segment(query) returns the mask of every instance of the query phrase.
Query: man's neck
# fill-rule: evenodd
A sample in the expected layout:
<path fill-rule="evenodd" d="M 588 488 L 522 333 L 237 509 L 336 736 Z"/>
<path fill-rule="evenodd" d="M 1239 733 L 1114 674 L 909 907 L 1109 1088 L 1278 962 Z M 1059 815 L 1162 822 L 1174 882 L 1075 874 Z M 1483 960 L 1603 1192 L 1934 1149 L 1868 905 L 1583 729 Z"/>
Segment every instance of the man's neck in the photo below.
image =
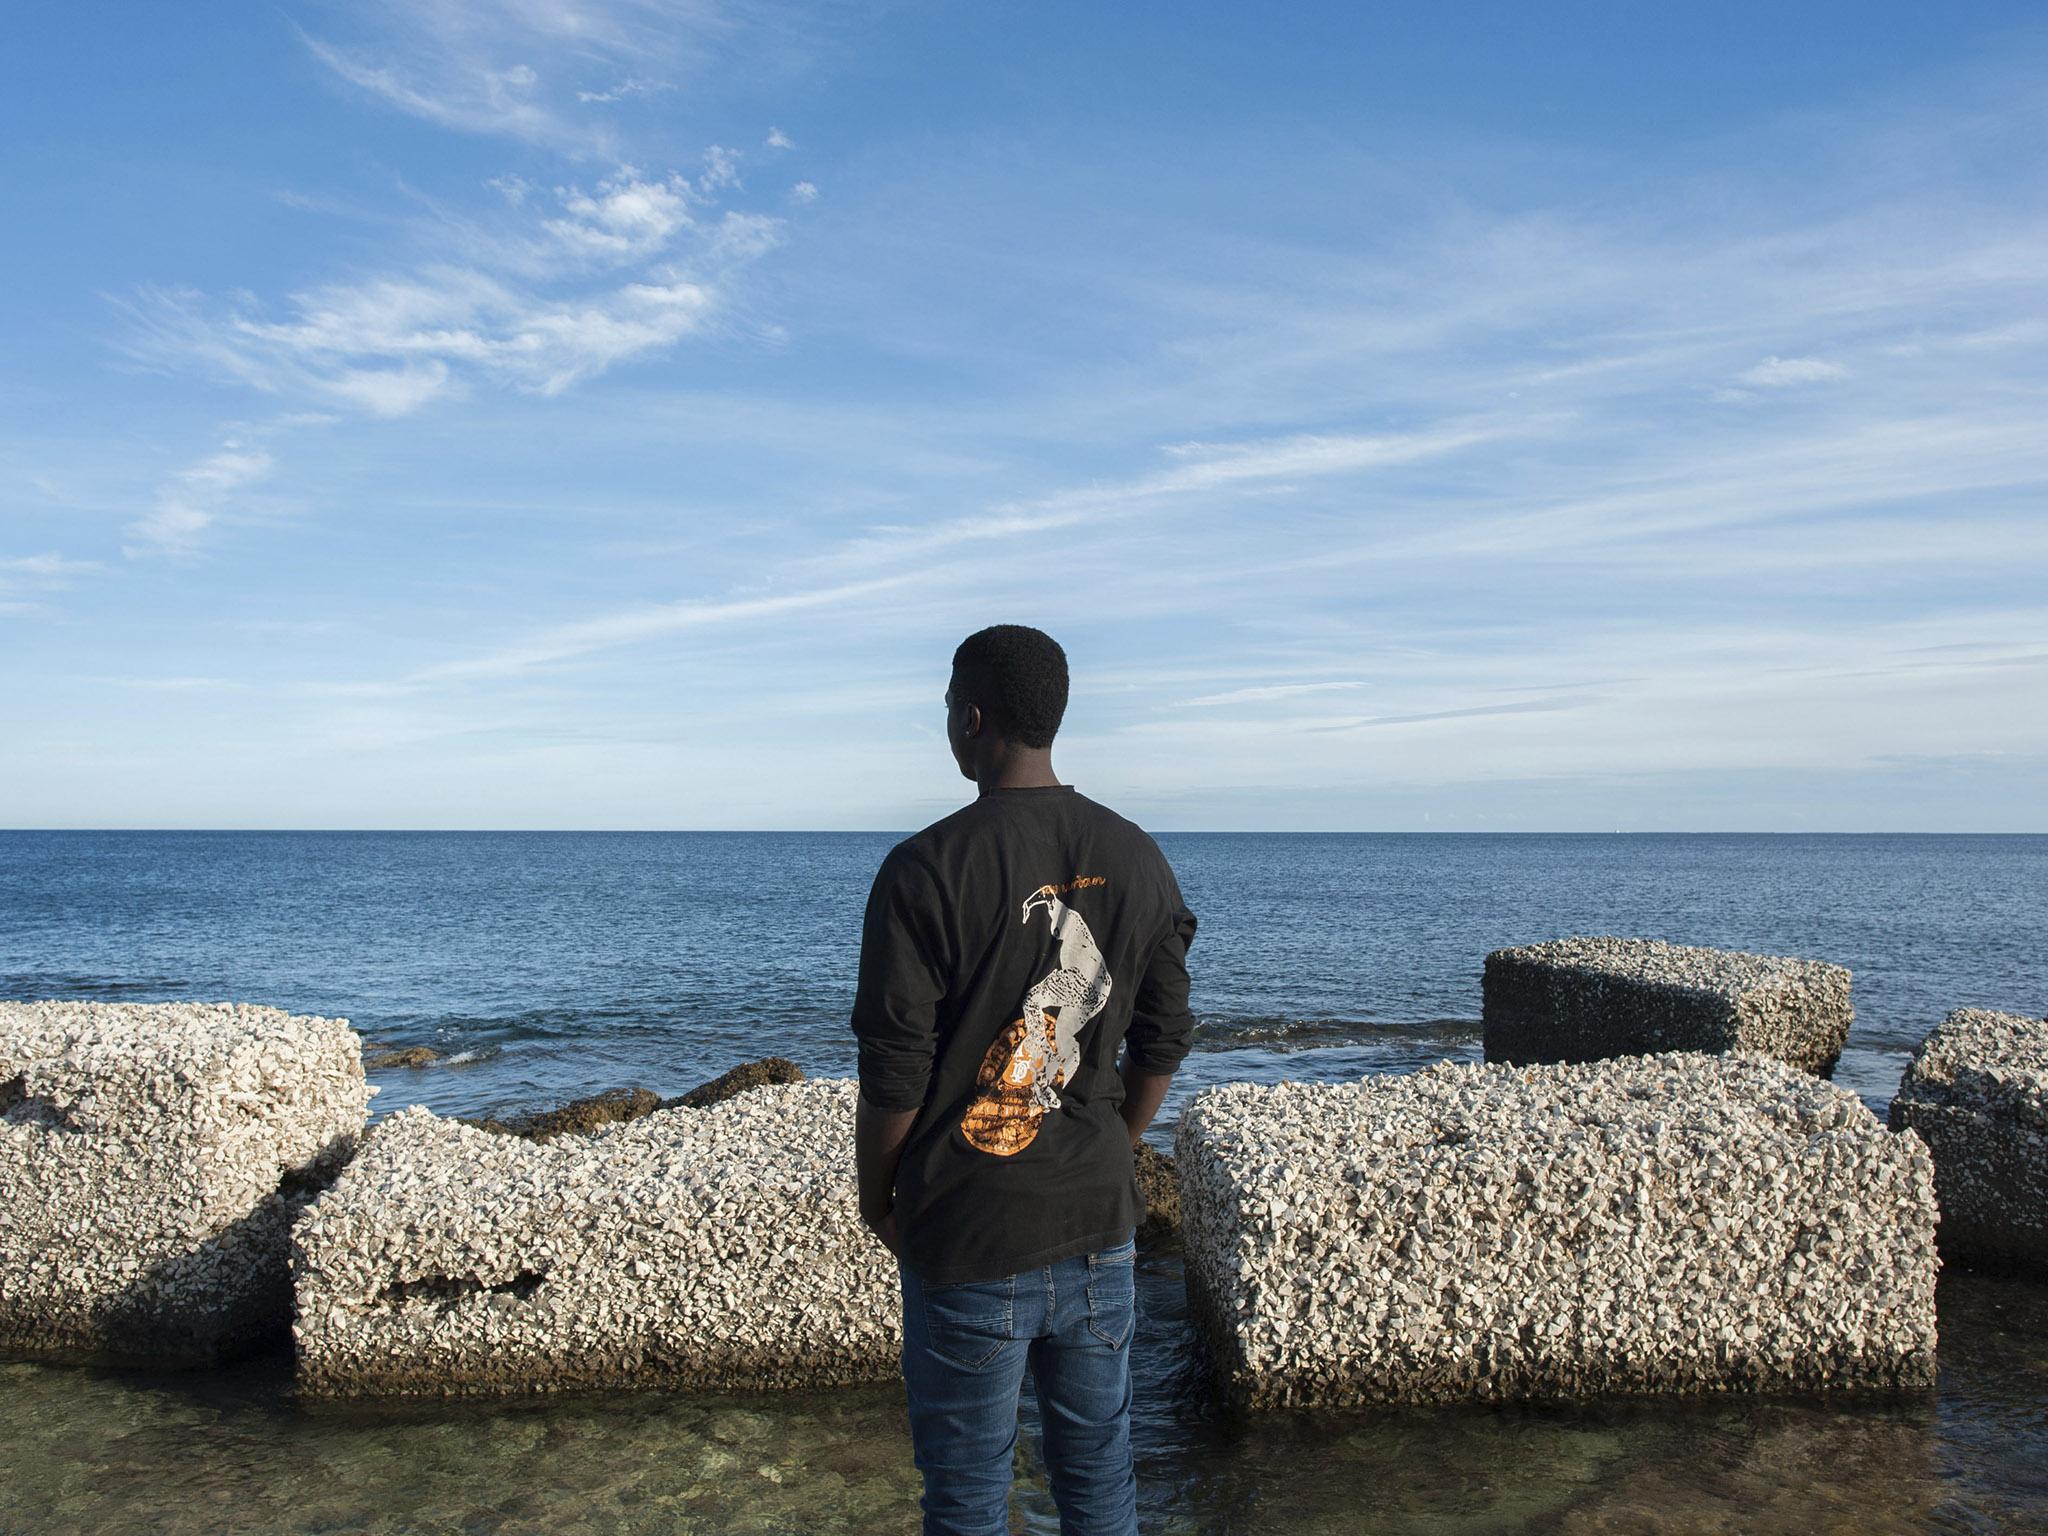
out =
<path fill-rule="evenodd" d="M 1060 781 L 1053 767 L 1050 749 L 1021 747 L 1006 743 L 994 747 L 986 759 L 977 766 L 976 779 L 979 793 L 983 795 L 999 790 L 1057 787 Z"/>

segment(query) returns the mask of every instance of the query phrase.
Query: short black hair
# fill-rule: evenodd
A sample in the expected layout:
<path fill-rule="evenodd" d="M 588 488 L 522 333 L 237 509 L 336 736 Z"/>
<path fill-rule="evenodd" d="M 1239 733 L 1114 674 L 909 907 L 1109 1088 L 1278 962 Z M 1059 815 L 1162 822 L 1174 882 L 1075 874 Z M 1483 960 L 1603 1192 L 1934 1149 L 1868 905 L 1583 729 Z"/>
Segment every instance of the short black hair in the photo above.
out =
<path fill-rule="evenodd" d="M 956 700 L 977 705 L 1004 738 L 1032 748 L 1049 748 L 1060 725 L 1068 699 L 1069 677 L 1066 655 L 1058 643 L 1036 627 L 1001 623 L 973 633 L 957 647 L 953 660 L 953 678 Z"/>

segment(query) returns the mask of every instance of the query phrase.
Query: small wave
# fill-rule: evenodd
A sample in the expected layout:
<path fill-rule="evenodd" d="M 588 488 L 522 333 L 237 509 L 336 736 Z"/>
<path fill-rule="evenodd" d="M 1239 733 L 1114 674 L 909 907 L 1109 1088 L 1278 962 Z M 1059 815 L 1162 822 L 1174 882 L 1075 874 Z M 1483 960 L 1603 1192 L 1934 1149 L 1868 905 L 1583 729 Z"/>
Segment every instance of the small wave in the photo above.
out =
<path fill-rule="evenodd" d="M 1209 1017 L 1201 1019 L 1196 1034 L 1196 1048 L 1227 1049 L 1256 1044 L 1282 1050 L 1319 1048 L 1332 1044 L 1419 1043 L 1468 1044 L 1480 1038 L 1480 1021 L 1475 1019 L 1373 1020 L 1331 1018 Z"/>
<path fill-rule="evenodd" d="M 64 973 L 26 972 L 0 976 L 0 995 L 37 1000 L 106 1000 L 182 992 L 190 985 L 185 979 L 158 977 L 123 980 Z"/>
<path fill-rule="evenodd" d="M 458 1051 L 443 1058 L 441 1064 L 445 1066 L 457 1066 L 473 1064 L 488 1060 L 500 1053 L 495 1047 L 480 1047 Z"/>

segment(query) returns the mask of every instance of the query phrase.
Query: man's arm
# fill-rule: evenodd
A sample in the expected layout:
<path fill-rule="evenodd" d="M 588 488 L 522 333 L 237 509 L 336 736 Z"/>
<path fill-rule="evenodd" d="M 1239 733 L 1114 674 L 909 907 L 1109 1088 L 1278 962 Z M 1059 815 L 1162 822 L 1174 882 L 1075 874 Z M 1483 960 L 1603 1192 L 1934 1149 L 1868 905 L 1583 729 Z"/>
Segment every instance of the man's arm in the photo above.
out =
<path fill-rule="evenodd" d="M 917 1110 L 885 1111 L 874 1108 L 863 1093 L 858 1102 L 855 1127 L 856 1164 L 860 1214 L 862 1220 L 892 1252 L 900 1252 L 893 1209 L 895 1178 L 905 1144 L 917 1115 Z"/>
<path fill-rule="evenodd" d="M 1120 1110 L 1134 1148 L 1166 1098 L 1174 1073 L 1192 1045 L 1193 1018 L 1189 1006 L 1190 985 L 1185 959 L 1196 928 L 1196 919 L 1184 905 L 1177 905 L 1171 927 L 1155 948 L 1139 984 L 1120 1072 L 1125 1096 Z"/>
<path fill-rule="evenodd" d="M 852 1022 L 859 1046 L 860 1092 L 855 1125 L 855 1159 L 861 1218 L 893 1252 L 899 1245 L 893 1213 L 895 1180 L 904 1148 L 927 1089 L 936 1046 L 937 1007 L 944 994 L 944 943 L 937 920 L 937 893 L 929 871 L 899 850 L 885 860 L 871 892 L 864 923 L 859 972 Z"/>
<path fill-rule="evenodd" d="M 1120 1110 L 1134 1150 L 1140 1141 L 1144 1132 L 1155 1117 L 1169 1091 L 1173 1075 L 1171 1071 L 1163 1075 L 1144 1070 L 1127 1054 L 1120 1071 L 1124 1094 Z"/>

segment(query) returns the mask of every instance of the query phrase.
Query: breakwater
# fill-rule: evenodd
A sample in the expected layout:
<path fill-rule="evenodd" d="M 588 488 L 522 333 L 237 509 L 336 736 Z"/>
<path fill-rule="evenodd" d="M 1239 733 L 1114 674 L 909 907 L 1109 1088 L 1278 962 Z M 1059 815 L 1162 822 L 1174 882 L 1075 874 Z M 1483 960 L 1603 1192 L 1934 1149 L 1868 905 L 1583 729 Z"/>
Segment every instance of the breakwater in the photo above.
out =
<path fill-rule="evenodd" d="M 360 1045 L 343 1023 L 239 1005 L 0 1004 L 0 1184 L 0 1337 L 27 1355 L 203 1362 L 292 1319 L 302 1386 L 313 1392 L 545 1391 L 595 1385 L 814 1386 L 885 1376 L 897 1343 L 890 1265 L 853 1216 L 850 1083 L 765 1084 L 703 1109 L 611 1099 L 593 1131 L 522 1138 L 409 1109 L 369 1134 Z M 1928 1385 L 1934 1371 L 1935 1161 L 1910 1125 L 1887 1131 L 1855 1097 L 1763 1055 L 1617 1055 L 1569 1067 L 1456 1066 L 1344 1088 L 1227 1087 L 1198 1098 L 1178 1130 L 1190 1284 L 1227 1391 L 1250 1404 L 1575 1396 L 1608 1392 Z M 2048 1022 L 1955 1014 L 1920 1053 L 1900 1102 L 1909 1116 L 1933 1084 L 1990 1083 L 2020 1114 L 1976 1115 L 1968 1139 L 1944 1135 L 1950 1186 L 1978 1193 L 1984 1165 L 2038 1170 L 2038 1106 L 2048 1092 Z M 2026 1259 L 2040 1214 L 2005 1188 L 1970 1205 L 1964 1237 Z M 1740 953 L 1719 958 L 1719 972 L 1746 979 L 1764 962 L 1790 991 L 1836 980 Z M 1698 993 L 1715 996 L 1715 957 L 1695 950 L 1687 963 Z M 1635 963 L 1668 990 L 1668 955 L 1638 948 Z M 278 1252 L 287 1229 L 293 1246 L 287 1304 Z"/>

